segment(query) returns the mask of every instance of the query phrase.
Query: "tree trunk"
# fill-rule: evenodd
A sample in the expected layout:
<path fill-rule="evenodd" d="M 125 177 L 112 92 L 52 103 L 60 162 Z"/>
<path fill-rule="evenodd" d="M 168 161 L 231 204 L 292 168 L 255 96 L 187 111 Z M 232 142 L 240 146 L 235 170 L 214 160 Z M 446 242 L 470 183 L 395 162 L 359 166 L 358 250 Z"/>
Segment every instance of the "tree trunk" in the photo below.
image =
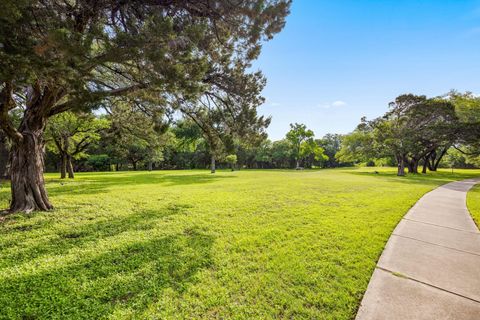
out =
<path fill-rule="evenodd" d="M 428 160 L 429 162 L 428 158 L 429 160 L 428 154 L 424 159 L 422 171 L 422 174 L 426 174 L 427 172 Z"/>
<path fill-rule="evenodd" d="M 397 157 L 398 167 L 397 176 L 405 176 L 405 159 L 402 157 Z"/>
<path fill-rule="evenodd" d="M 407 161 L 408 168 L 408 172 L 414 174 L 418 174 L 418 161 L 415 159 L 411 159 L 413 160 Z"/>
<path fill-rule="evenodd" d="M 447 152 L 448 150 L 448 148 L 444 148 L 441 153 L 439 157 L 436 160 L 433 165 L 432 171 L 437 171 L 439 165 L 442 159 Z"/>
<path fill-rule="evenodd" d="M 66 178 L 67 166 L 67 155 L 64 153 L 62 153 L 61 156 L 61 164 L 60 169 L 61 179 L 65 179 Z"/>
<path fill-rule="evenodd" d="M 72 159 L 71 156 L 67 156 L 67 166 L 68 174 L 68 178 L 73 179 L 74 179 L 74 172 L 72 163 Z"/>
<path fill-rule="evenodd" d="M 136 171 L 137 171 L 137 162 L 136 161 L 132 161 L 133 170 Z"/>
<path fill-rule="evenodd" d="M 152 161 L 149 161 L 148 164 L 148 171 L 152 171 L 153 167 L 153 165 Z"/>
<path fill-rule="evenodd" d="M 6 145 L 6 139 L 3 135 L 1 131 L 0 134 L 0 179 L 9 177 L 8 167 L 9 151 Z"/>
<path fill-rule="evenodd" d="M 211 155 L 211 163 L 210 165 L 211 173 L 215 173 L 216 171 L 216 163 L 215 156 L 213 155 Z"/>
<path fill-rule="evenodd" d="M 296 159 L 296 168 L 299 168 L 300 166 L 300 159 Z"/>
<path fill-rule="evenodd" d="M 43 158 L 43 131 L 44 125 L 39 130 L 31 131 L 27 129 L 21 130 L 23 137 L 22 141 L 15 143 L 11 152 L 11 183 L 12 199 L 10 207 L 10 212 L 30 212 L 36 210 L 46 211 L 54 208 L 49 201 L 45 185 L 43 174 L 44 167 Z"/>

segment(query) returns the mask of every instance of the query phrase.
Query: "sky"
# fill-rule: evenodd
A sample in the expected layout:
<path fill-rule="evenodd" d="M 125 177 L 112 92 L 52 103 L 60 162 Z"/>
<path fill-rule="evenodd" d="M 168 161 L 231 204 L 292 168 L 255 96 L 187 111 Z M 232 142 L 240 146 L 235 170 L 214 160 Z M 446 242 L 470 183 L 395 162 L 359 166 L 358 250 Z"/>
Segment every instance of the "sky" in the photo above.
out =
<path fill-rule="evenodd" d="M 303 123 L 319 137 L 327 133 L 347 133 L 352 131 L 364 115 L 371 119 L 387 112 L 389 102 L 399 95 L 405 93 L 423 94 L 429 96 L 441 95 L 453 89 L 480 93 L 480 0 L 470 1 L 428 0 L 375 0 L 294 0 L 284 29 L 272 40 L 264 44 L 262 53 L 252 68 L 261 70 L 267 78 L 267 85 L 263 92 L 267 102 L 258 109 L 261 114 L 272 116 L 272 122 L 267 131 L 271 140 L 282 139 L 289 129 L 289 123 Z"/>

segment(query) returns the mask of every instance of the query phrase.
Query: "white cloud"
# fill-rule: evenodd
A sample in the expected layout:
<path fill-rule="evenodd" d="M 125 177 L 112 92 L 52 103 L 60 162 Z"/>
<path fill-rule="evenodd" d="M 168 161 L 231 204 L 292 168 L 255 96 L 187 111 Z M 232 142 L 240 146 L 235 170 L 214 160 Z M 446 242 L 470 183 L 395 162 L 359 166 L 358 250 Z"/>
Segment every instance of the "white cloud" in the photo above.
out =
<path fill-rule="evenodd" d="M 339 100 L 338 100 L 328 104 L 320 104 L 319 107 L 322 108 L 326 109 L 333 108 L 337 108 L 347 106 L 347 103 L 343 101 Z"/>
<path fill-rule="evenodd" d="M 270 102 L 269 105 L 274 107 L 282 105 L 280 103 L 276 102 Z"/>
<path fill-rule="evenodd" d="M 343 101 L 339 100 L 336 101 L 332 103 L 332 107 L 342 107 L 347 105 L 347 103 Z"/>

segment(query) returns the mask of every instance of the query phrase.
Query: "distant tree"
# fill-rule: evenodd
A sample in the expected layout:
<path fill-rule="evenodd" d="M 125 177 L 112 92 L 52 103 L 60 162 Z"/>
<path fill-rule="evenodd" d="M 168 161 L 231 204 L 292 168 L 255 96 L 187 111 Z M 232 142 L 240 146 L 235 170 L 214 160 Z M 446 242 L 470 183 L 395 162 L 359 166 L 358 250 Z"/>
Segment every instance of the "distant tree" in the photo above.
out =
<path fill-rule="evenodd" d="M 105 119 L 96 118 L 93 114 L 85 113 L 76 114 L 72 112 L 64 112 L 52 117 L 47 125 L 46 134 L 47 145 L 50 150 L 59 155 L 61 163 L 60 167 L 61 179 L 65 179 L 68 171 L 68 178 L 74 178 L 74 168 L 72 163 L 74 159 L 79 159 L 88 157 L 86 151 L 89 146 L 100 139 L 100 132 L 108 127 L 110 123 Z"/>
<path fill-rule="evenodd" d="M 261 143 L 255 150 L 255 160 L 259 165 L 260 168 L 264 168 L 266 165 L 271 166 L 273 161 L 273 145 L 271 141 L 267 139 Z"/>
<path fill-rule="evenodd" d="M 340 163 L 335 156 L 340 150 L 342 143 L 343 136 L 339 134 L 327 134 L 322 138 L 317 140 L 316 143 L 324 149 L 324 154 L 328 157 L 325 161 L 325 167 L 336 167 L 340 165 Z"/>
<path fill-rule="evenodd" d="M 417 96 L 409 94 L 397 97 L 394 102 L 390 103 L 390 110 L 382 117 L 373 120 L 367 123 L 372 129 L 373 144 L 377 153 L 382 157 L 389 155 L 395 156 L 398 166 L 398 176 L 404 176 L 406 167 L 410 173 L 418 173 L 418 166 L 423 159 L 425 171 L 431 158 L 439 149 L 446 150 L 455 142 L 458 122 L 453 106 L 450 102 L 439 99 L 428 99 L 424 96 Z"/>
<path fill-rule="evenodd" d="M 344 136 L 341 145 L 340 150 L 334 155 L 338 162 L 357 163 L 367 162 L 377 157 L 381 157 L 380 152 L 375 144 L 373 136 L 373 129 L 366 123 L 366 119 L 362 119 L 362 123 L 351 133 Z"/>
<path fill-rule="evenodd" d="M 235 166 L 237 162 L 237 155 L 231 154 L 229 155 L 227 155 L 225 159 L 226 161 L 230 166 L 232 171 L 236 170 L 235 169 Z"/>
<path fill-rule="evenodd" d="M 146 164 L 147 170 L 152 170 L 153 164 L 163 160 L 162 151 L 170 136 L 167 133 L 169 123 L 164 121 L 163 113 L 158 112 L 153 114 L 147 114 L 138 110 L 139 105 L 130 105 L 122 101 L 116 101 L 117 105 L 114 107 L 107 108 L 108 112 L 107 118 L 111 124 L 110 128 L 104 133 L 103 141 L 104 147 L 111 159 L 117 163 L 117 167 L 125 160 L 132 165 L 133 170 L 137 170 L 139 163 Z"/>
<path fill-rule="evenodd" d="M 452 103 L 455 107 L 455 111 L 459 119 L 459 126 L 457 130 L 457 138 L 456 143 L 452 146 L 465 156 L 468 162 L 473 163 L 478 163 L 477 160 L 480 156 L 480 97 L 478 97 L 469 92 L 464 93 L 460 93 L 456 91 L 452 91 L 443 97 L 443 98 Z"/>
<path fill-rule="evenodd" d="M 324 149 L 318 145 L 314 139 L 307 139 L 301 143 L 299 157 L 302 160 L 304 160 L 305 166 L 311 167 L 315 161 L 320 162 L 326 161 L 329 157 L 324 154 Z"/>
<path fill-rule="evenodd" d="M 291 166 L 291 165 L 295 165 L 296 160 L 294 156 L 291 144 L 288 140 L 284 139 L 273 142 L 272 147 L 272 161 L 274 165 L 278 168 L 287 168 Z"/>
<path fill-rule="evenodd" d="M 296 161 L 296 168 L 300 167 L 300 160 L 306 155 L 302 154 L 302 145 L 305 145 L 305 142 L 308 145 L 312 143 L 314 138 L 314 132 L 306 128 L 306 125 L 302 124 L 294 123 L 296 124 L 290 124 L 290 131 L 286 135 L 286 140 L 291 144 L 292 148 L 292 154 Z M 303 148 L 305 151 L 309 148 Z"/>

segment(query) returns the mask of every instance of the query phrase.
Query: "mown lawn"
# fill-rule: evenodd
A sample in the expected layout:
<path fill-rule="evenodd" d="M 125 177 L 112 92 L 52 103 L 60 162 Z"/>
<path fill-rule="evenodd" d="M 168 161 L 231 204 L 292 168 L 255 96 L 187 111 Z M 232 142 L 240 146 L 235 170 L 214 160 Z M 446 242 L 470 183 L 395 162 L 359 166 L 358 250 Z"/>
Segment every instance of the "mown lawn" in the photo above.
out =
<path fill-rule="evenodd" d="M 475 186 L 468 192 L 467 197 L 467 205 L 470 212 L 475 222 L 480 229 L 480 184 L 478 184 Z"/>
<path fill-rule="evenodd" d="M 312 319 L 352 319 L 355 314 L 377 260 L 392 230 L 407 210 L 427 191 L 450 180 L 466 178 L 480 171 L 444 172 L 399 178 L 388 168 L 375 175 L 373 168 L 311 171 L 258 171 L 222 172 L 212 175 L 206 171 L 176 171 L 79 174 L 75 181 L 59 181 L 56 174 L 47 174 L 49 194 L 56 208 L 54 212 L 10 215 L 0 223 L 0 317 L 7 319 L 263 319 L 281 318 Z M 7 207 L 8 187 L 4 185 L 0 191 L 0 206 Z"/>

